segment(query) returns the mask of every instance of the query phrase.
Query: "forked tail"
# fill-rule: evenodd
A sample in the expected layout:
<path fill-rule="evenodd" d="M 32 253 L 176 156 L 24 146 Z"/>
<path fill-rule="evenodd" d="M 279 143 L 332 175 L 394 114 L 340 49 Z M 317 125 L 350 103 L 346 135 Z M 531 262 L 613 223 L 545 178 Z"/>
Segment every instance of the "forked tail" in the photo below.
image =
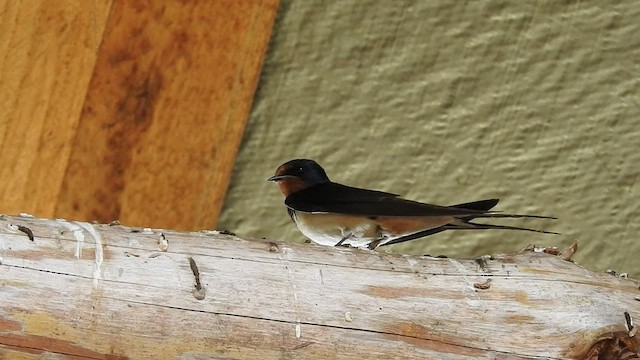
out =
<path fill-rule="evenodd" d="M 548 234 L 559 235 L 561 233 L 521 227 L 503 225 L 485 224 L 481 224 L 470 222 L 471 219 L 458 219 L 458 221 L 454 223 L 445 225 L 435 228 L 421 231 L 398 238 L 382 244 L 379 246 L 384 246 L 396 244 L 432 235 L 447 230 L 478 230 L 491 229 L 514 230 L 525 231 Z M 552 217 L 529 215 L 496 214 L 486 214 L 489 215 L 504 215 L 502 216 L 473 216 L 476 217 L 514 217 L 518 218 L 527 217 L 553 219 L 557 219 Z"/>

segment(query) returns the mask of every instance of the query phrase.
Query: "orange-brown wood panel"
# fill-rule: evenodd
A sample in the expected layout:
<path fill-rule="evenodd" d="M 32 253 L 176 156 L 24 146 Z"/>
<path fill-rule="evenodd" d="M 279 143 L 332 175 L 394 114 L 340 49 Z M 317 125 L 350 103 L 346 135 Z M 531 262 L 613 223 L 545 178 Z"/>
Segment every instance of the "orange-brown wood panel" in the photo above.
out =
<path fill-rule="evenodd" d="M 213 227 L 219 214 L 250 107 L 278 6 L 278 0 L 233 0 L 151 1 L 129 0 L 114 2 L 101 45 L 95 70 L 90 84 L 56 210 L 56 216 L 78 219 L 107 221 L 117 219 L 128 225 L 189 229 Z"/>
<path fill-rule="evenodd" d="M 28 0 L 24 1 L 0 1 L 0 150 L 0 213 L 28 212 L 45 217 L 53 216 L 78 122 L 84 99 L 97 56 L 98 49 L 112 0 L 67 1 Z"/>

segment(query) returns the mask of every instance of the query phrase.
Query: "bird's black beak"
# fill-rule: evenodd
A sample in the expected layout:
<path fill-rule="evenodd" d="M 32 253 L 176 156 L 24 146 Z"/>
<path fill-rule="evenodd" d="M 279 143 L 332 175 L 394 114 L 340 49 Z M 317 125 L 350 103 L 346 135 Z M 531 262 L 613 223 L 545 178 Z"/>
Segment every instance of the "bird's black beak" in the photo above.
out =
<path fill-rule="evenodd" d="M 278 182 L 287 178 L 292 178 L 295 176 L 289 175 L 278 175 L 267 178 L 267 181 L 272 182 Z"/>

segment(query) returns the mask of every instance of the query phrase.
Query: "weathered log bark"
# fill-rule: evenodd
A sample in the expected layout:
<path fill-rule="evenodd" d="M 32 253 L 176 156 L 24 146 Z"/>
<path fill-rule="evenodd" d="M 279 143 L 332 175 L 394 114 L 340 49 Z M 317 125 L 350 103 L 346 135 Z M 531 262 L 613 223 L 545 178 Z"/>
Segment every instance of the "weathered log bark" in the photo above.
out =
<path fill-rule="evenodd" d="M 41 358 L 43 354 L 72 359 L 171 359 L 240 358 L 368 359 L 587 358 L 635 358 L 640 351 L 640 336 L 629 322 L 640 317 L 640 282 L 604 273 L 594 273 L 559 256 L 533 251 L 474 260 L 389 255 L 370 251 L 245 240 L 215 232 L 184 233 L 22 217 L 0 217 L 0 358 Z"/>

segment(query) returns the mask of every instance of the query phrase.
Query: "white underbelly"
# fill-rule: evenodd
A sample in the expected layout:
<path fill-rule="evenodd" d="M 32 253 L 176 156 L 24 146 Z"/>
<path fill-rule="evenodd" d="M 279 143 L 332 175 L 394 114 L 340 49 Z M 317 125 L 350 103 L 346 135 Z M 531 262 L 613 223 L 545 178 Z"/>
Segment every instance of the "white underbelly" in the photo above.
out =
<path fill-rule="evenodd" d="M 455 217 L 447 216 L 440 216 L 407 218 L 381 217 L 373 219 L 360 216 L 353 216 L 341 214 L 321 213 L 308 213 L 291 211 L 294 220 L 299 230 L 307 237 L 317 244 L 328 246 L 334 246 L 339 243 L 355 247 L 367 247 L 372 242 L 376 242 L 376 246 L 382 245 L 390 241 L 425 230 L 437 228 L 455 221 Z"/>
<path fill-rule="evenodd" d="M 366 247 L 371 241 L 384 240 L 382 243 L 393 239 L 381 233 L 379 228 L 374 221 L 368 221 L 359 217 L 352 218 L 341 216 L 339 220 L 347 222 L 344 223 L 336 221 L 336 216 L 331 214 L 318 214 L 296 213 L 293 217 L 297 227 L 304 235 L 317 244 L 328 246 L 334 246 L 342 241 L 342 245 L 348 245 L 354 247 Z"/>

